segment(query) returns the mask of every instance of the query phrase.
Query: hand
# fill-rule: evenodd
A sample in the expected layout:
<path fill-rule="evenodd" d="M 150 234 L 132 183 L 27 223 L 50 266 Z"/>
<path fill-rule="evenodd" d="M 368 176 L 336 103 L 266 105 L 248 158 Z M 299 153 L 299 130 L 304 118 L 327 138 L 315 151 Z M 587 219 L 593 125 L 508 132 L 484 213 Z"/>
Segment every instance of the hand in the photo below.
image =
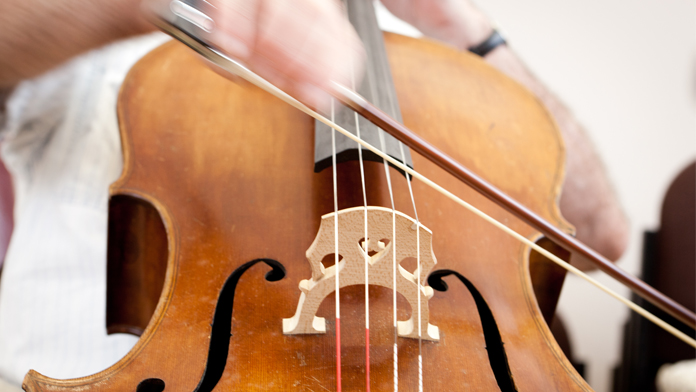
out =
<path fill-rule="evenodd" d="M 360 79 L 365 56 L 361 42 L 336 0 L 208 0 L 218 11 L 213 17 L 217 27 L 211 37 L 211 42 L 273 84 L 312 107 L 325 110 L 330 102 L 328 93 L 330 80 L 345 85 L 350 85 L 351 78 Z"/>
<path fill-rule="evenodd" d="M 493 28 L 487 17 L 468 0 L 381 0 L 384 5 L 396 16 L 413 25 L 426 35 L 454 46 L 463 50 L 479 44 L 489 36 Z"/>

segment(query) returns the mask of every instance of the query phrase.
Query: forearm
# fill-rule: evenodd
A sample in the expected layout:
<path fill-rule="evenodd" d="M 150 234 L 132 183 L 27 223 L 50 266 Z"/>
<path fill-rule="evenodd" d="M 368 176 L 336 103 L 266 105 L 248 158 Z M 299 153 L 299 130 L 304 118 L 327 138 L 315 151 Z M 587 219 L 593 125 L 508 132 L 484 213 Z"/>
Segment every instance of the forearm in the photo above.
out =
<path fill-rule="evenodd" d="M 577 228 L 577 238 L 584 242 L 611 260 L 617 260 L 625 249 L 628 239 L 628 224 L 598 155 L 585 131 L 569 110 L 525 67 L 523 63 L 507 45 L 502 45 L 487 54 L 483 59 L 528 88 L 546 106 L 558 125 L 566 144 L 566 175 L 560 202 L 561 213 Z M 406 2 L 399 0 L 382 0 L 395 14 L 412 23 L 427 35 L 445 42 L 461 50 L 465 50 L 484 41 L 493 30 L 490 20 L 468 1 L 462 0 L 413 0 Z M 584 269 L 589 269 L 594 266 L 575 257 L 573 263 Z"/>
<path fill-rule="evenodd" d="M 531 74 L 509 47 L 501 45 L 486 56 L 486 61 L 523 84 L 539 98 L 553 116 L 563 136 L 566 147 L 566 175 L 560 201 L 561 213 L 577 228 L 577 238 L 590 246 L 609 259 L 616 260 L 621 256 L 627 246 L 629 230 L 628 223 L 620 204 L 614 192 L 601 160 L 586 132 L 573 115 L 557 97 L 553 94 L 537 79 Z M 590 269 L 595 267 L 575 256 L 573 263 L 581 269 Z"/>
<path fill-rule="evenodd" d="M 149 31 L 151 27 L 140 15 L 139 0 L 3 0 L 0 4 L 0 88 L 7 88 L 26 78 L 35 76 L 65 61 L 71 57 L 114 40 Z"/>

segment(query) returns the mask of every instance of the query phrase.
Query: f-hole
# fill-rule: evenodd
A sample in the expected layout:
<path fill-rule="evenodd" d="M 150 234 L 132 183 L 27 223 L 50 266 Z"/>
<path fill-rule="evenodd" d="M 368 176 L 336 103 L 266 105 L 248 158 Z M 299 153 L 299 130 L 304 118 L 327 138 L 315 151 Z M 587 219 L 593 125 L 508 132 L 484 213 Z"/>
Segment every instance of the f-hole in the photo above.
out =
<path fill-rule="evenodd" d="M 453 275 L 457 277 L 465 286 L 468 289 L 474 300 L 479 314 L 484 335 L 485 342 L 490 364 L 496 381 L 502 392 L 512 392 L 517 391 L 509 366 L 508 360 L 497 324 L 491 311 L 484 298 L 472 283 L 458 272 L 451 270 L 436 270 L 429 275 L 428 280 L 429 285 L 435 290 L 443 292 L 448 289 L 448 285 L 442 278 L 446 276 Z"/>
<path fill-rule="evenodd" d="M 194 391 L 197 392 L 207 392 L 212 391 L 222 376 L 227 362 L 228 352 L 231 335 L 231 325 L 235 290 L 239 280 L 246 271 L 257 263 L 262 262 L 273 268 L 265 275 L 265 279 L 272 282 L 277 281 L 285 277 L 286 271 L 283 265 L 276 260 L 268 259 L 256 259 L 246 263 L 235 270 L 226 281 L 220 293 L 213 320 L 208 357 L 205 371 L 198 385 Z"/>
<path fill-rule="evenodd" d="M 165 387 L 164 381 L 158 378 L 149 378 L 140 382 L 136 388 L 136 392 L 160 392 L 164 391 Z"/>
<path fill-rule="evenodd" d="M 211 327 L 211 334 L 207 359 L 206 368 L 194 392 L 209 392 L 213 390 L 222 376 L 227 362 L 228 352 L 231 335 L 231 325 L 233 310 L 233 305 L 236 287 L 242 275 L 250 268 L 260 262 L 267 264 L 272 269 L 265 276 L 266 280 L 272 282 L 279 281 L 285 277 L 286 271 L 283 265 L 275 260 L 262 258 L 250 261 L 237 268 L 228 278 L 220 292 Z M 140 382 L 137 387 L 136 392 L 160 392 L 164 390 L 165 384 L 163 380 L 155 378 L 149 378 Z"/>

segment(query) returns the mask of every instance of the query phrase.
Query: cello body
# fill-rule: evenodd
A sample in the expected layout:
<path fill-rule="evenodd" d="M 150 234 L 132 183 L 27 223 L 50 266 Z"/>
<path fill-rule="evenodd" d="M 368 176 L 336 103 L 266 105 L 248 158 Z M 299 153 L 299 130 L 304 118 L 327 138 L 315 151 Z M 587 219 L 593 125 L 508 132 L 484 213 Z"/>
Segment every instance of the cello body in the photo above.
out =
<path fill-rule="evenodd" d="M 255 87 L 231 83 L 209 69 L 181 44 L 170 42 L 148 54 L 131 70 L 121 90 L 118 110 L 124 156 L 123 174 L 111 188 L 109 259 L 122 259 L 120 270 L 140 277 L 133 289 L 158 300 L 152 309 L 125 300 L 109 324 L 110 331 L 143 334 L 134 348 L 118 363 L 98 374 L 73 380 L 54 380 L 30 370 L 22 386 L 28 391 L 205 391 L 336 390 L 334 297 L 330 294 L 316 313 L 326 319 L 326 334 L 283 335 L 282 320 L 293 316 L 300 296 L 299 282 L 313 275 L 305 254 L 317 234 L 323 215 L 333 211 L 332 170 L 313 173 L 314 120 Z M 481 306 L 470 290 L 450 276 L 429 302 L 430 321 L 440 329 L 440 341 L 422 341 L 424 390 L 504 390 L 496 373 L 507 368 L 515 391 L 591 391 L 566 359 L 550 333 L 532 287 L 529 249 L 417 181 L 412 182 L 419 221 L 432 231 L 432 247 L 437 260 L 434 270 L 452 270 L 464 276 L 480 295 L 495 320 L 495 325 L 482 323 Z M 571 233 L 572 227 L 561 217 L 557 204 L 563 178 L 564 144 L 549 114 L 530 93 L 477 58 L 428 41 L 388 34 L 384 37 L 405 125 L 552 223 Z M 346 391 L 365 390 L 365 308 L 362 285 L 341 288 L 342 386 Z M 393 342 L 391 290 L 370 286 L 370 360 L 371 387 L 379 391 L 393 390 Z M 538 239 L 540 234 L 414 153 L 413 164 L 418 171 L 529 238 Z M 418 391 L 418 339 L 397 338 L 400 390 Z M 338 164 L 338 209 L 363 205 L 358 164 L 350 162 Z M 367 205 L 391 208 L 383 164 L 365 162 Z M 414 216 L 406 178 L 390 167 L 396 210 Z M 505 353 L 503 366 L 490 359 L 486 341 L 490 328 L 498 329 Z M 399 320 L 406 320 L 413 311 L 403 297 L 398 299 Z M 401 265 L 412 271 L 414 260 L 404 260 Z M 140 265 L 151 261 L 155 267 Z"/>

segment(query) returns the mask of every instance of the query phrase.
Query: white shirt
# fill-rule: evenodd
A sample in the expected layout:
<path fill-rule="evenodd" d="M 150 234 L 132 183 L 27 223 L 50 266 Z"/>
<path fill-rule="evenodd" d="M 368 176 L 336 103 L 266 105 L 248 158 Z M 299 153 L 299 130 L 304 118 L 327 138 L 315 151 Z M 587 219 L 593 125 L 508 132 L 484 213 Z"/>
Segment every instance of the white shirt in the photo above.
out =
<path fill-rule="evenodd" d="M 163 34 L 153 34 L 116 43 L 83 55 L 48 73 L 19 84 L 7 101 L 5 118 L 0 120 L 3 141 L 1 155 L 12 175 L 15 191 L 14 230 L 6 258 L 0 286 L 0 377 L 19 386 L 28 369 L 34 369 L 47 376 L 61 379 L 85 376 L 101 371 L 121 359 L 138 339 L 130 335 L 106 335 L 105 320 L 106 288 L 106 246 L 108 187 L 121 174 L 122 160 L 116 113 L 117 94 L 127 72 L 139 58 L 166 39 Z"/>

